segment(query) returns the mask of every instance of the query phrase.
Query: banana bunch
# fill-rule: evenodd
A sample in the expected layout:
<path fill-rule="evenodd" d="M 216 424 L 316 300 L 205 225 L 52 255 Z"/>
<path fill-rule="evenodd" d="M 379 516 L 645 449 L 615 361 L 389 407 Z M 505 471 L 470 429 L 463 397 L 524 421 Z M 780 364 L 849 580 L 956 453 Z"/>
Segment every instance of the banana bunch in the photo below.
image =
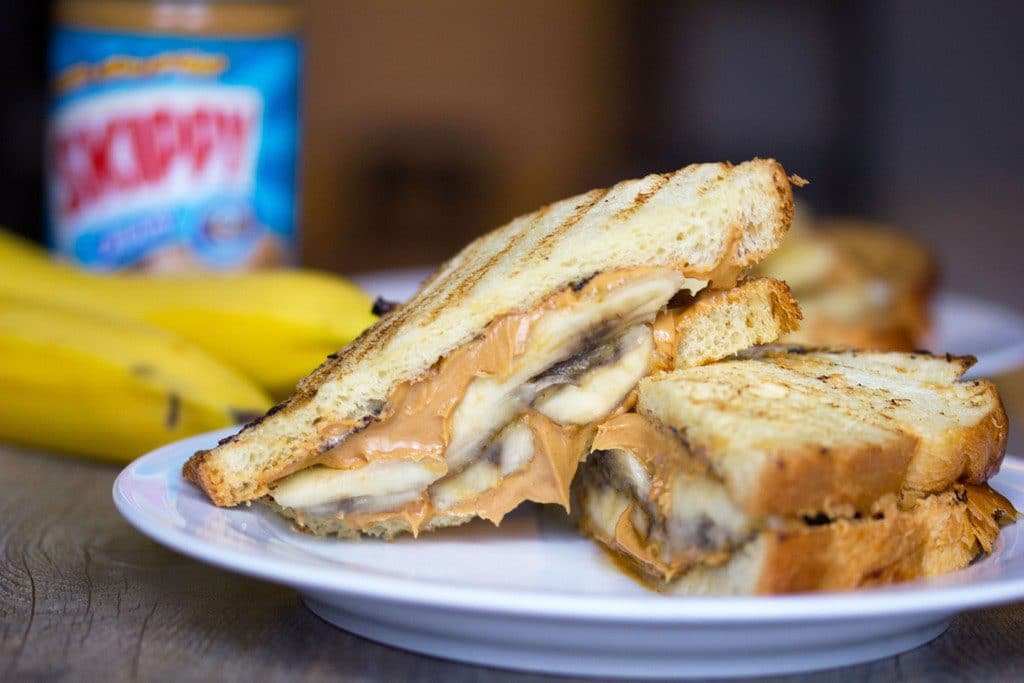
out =
<path fill-rule="evenodd" d="M 297 380 L 321 363 L 327 355 L 344 346 L 375 321 L 368 296 L 347 280 L 331 275 L 294 269 L 220 274 L 182 275 L 92 274 L 50 259 L 48 253 L 8 232 L 0 231 L 0 292 L 29 300 L 133 318 L 175 333 L 256 382 L 277 399 L 289 394 Z"/>
<path fill-rule="evenodd" d="M 180 338 L 144 323 L 56 305 L 42 305 L 0 293 L 0 384 L 5 394 L 0 398 L 0 438 L 24 445 L 81 454 L 112 461 L 126 461 L 162 444 L 192 434 L 226 426 L 266 411 L 271 403 L 265 392 L 251 381 Z"/>
<path fill-rule="evenodd" d="M 122 462 L 175 439 L 235 423 L 266 411 L 273 400 L 289 393 L 296 381 L 374 322 L 369 298 L 350 282 L 334 276 L 297 270 L 211 275 L 91 274 L 50 259 L 44 250 L 0 228 L 0 388 L 0 440 Z"/>

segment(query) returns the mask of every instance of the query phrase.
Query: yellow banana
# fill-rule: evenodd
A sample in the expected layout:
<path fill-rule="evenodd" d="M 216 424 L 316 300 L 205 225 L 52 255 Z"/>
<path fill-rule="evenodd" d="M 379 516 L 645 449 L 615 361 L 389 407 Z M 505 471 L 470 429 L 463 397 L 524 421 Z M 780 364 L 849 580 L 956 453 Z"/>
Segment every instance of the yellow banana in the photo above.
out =
<path fill-rule="evenodd" d="M 124 462 L 162 444 L 193 434 L 229 425 L 267 410 L 272 402 L 263 390 L 188 342 L 162 330 L 137 321 L 20 299 L 0 292 L 0 439 L 33 447 L 85 455 L 104 460 Z"/>
<path fill-rule="evenodd" d="M 337 276 L 295 269 L 225 274 L 170 275 L 92 274 L 50 259 L 43 250 L 0 229 L 0 290 L 23 298 L 124 315 L 164 328 L 204 348 L 210 355 L 246 374 L 277 397 L 289 394 L 296 381 L 374 322 L 370 298 L 353 284 Z"/>

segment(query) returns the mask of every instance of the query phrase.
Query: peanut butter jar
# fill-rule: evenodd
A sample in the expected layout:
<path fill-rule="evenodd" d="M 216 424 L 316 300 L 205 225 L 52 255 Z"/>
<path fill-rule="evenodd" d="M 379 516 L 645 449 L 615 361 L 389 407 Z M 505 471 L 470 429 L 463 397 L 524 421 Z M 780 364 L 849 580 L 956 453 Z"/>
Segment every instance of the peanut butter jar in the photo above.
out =
<path fill-rule="evenodd" d="M 47 210 L 51 243 L 57 254 L 94 270 L 134 269 L 153 271 L 227 270 L 271 266 L 292 262 L 296 251 L 300 73 L 302 58 L 298 10 L 294 2 L 220 1 L 62 0 L 56 4 L 50 66 L 52 94 L 47 145 L 48 177 Z"/>

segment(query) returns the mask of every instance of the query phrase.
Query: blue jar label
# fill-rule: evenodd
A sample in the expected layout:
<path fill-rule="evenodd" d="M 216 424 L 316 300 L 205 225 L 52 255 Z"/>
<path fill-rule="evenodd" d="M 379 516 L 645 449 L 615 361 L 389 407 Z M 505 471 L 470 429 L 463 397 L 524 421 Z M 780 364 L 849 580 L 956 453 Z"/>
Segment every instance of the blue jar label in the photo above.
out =
<path fill-rule="evenodd" d="M 97 269 L 140 268 L 155 270 L 252 267 L 291 261 L 295 239 L 299 45 L 292 38 L 202 39 L 106 33 L 64 28 L 55 34 L 52 58 L 55 93 L 49 133 L 49 176 L 48 207 L 53 245 L 58 252 L 86 266 Z"/>

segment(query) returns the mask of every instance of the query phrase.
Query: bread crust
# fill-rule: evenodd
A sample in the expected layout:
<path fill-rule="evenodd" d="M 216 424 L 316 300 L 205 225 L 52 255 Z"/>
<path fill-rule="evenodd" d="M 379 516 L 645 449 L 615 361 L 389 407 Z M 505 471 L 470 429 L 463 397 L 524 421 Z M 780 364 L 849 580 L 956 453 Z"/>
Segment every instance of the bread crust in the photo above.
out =
<path fill-rule="evenodd" d="M 748 515 L 755 517 L 771 515 L 796 516 L 823 513 L 833 516 L 848 516 L 858 511 L 869 511 L 880 498 L 902 490 L 917 444 L 917 440 L 908 435 L 897 435 L 886 445 L 867 444 L 850 447 L 834 447 L 814 446 L 799 452 L 783 452 L 765 462 L 758 473 L 753 495 L 746 498 L 744 507 Z"/>
<path fill-rule="evenodd" d="M 922 499 L 908 509 L 889 508 L 881 518 L 839 520 L 819 526 L 790 527 L 784 530 L 763 532 L 734 554 L 725 565 L 696 567 L 666 588 L 673 593 L 696 594 L 773 594 L 815 591 L 843 591 L 935 576 L 964 568 L 982 553 L 992 549 L 1001 523 L 1012 522 L 1017 514 L 1007 500 L 986 486 L 958 487 Z M 999 519 L 982 516 L 994 512 Z"/>
<path fill-rule="evenodd" d="M 676 368 L 689 367 L 706 364 L 747 349 L 755 345 L 770 343 L 798 327 L 802 316 L 801 311 L 788 286 L 784 282 L 769 278 L 754 278 L 739 282 L 736 286 L 728 289 L 702 291 L 691 305 L 683 309 L 676 319 L 678 342 L 672 362 Z"/>
<path fill-rule="evenodd" d="M 761 541 L 765 546 L 760 574 L 752 592 L 759 594 L 772 594 L 810 591 L 847 590 L 868 586 L 889 584 L 948 572 L 967 566 L 980 550 L 974 527 L 970 522 L 966 504 L 958 498 L 959 492 L 950 492 L 921 501 L 915 509 L 908 512 L 893 510 L 882 519 L 865 521 L 841 520 L 818 527 L 810 527 L 800 533 L 770 532 L 763 534 Z M 941 547 L 931 545 L 932 537 L 947 539 Z"/>
<path fill-rule="evenodd" d="M 944 441 L 942 451 L 938 456 L 938 462 L 945 467 L 936 467 L 929 461 L 921 461 L 918 466 L 912 466 L 907 477 L 907 487 L 913 490 L 929 493 L 944 489 L 950 480 L 970 484 L 982 484 L 997 473 L 1005 455 L 1008 436 L 1008 422 L 1004 405 L 996 387 L 988 381 L 977 380 L 970 383 L 979 391 L 970 400 L 989 405 L 990 409 L 986 416 L 973 425 L 950 434 Z"/>

